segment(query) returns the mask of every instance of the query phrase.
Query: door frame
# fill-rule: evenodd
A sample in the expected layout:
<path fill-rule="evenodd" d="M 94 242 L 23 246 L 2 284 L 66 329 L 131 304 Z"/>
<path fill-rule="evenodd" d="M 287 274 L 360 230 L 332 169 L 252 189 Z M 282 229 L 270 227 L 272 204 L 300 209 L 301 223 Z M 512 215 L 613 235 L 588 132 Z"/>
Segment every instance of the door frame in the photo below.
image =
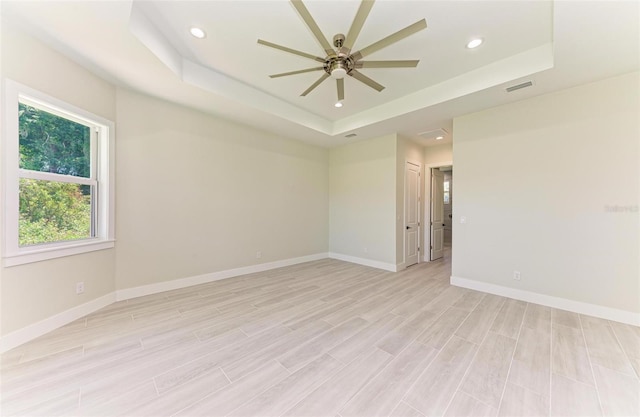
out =
<path fill-rule="evenodd" d="M 453 166 L 453 160 L 445 161 L 434 163 L 429 163 L 424 165 L 426 174 L 427 170 L 429 174 L 428 182 L 426 178 L 423 182 L 425 187 L 423 195 L 424 207 L 424 216 L 423 221 L 425 226 L 423 230 L 432 230 L 426 227 L 428 224 L 430 227 L 431 219 L 431 191 L 432 177 L 431 170 L 434 168 L 438 168 L 446 166 Z M 431 246 L 431 233 L 423 233 L 424 239 L 424 247 L 422 252 L 423 262 L 430 262 L 430 251 L 426 251 L 426 246 Z M 452 226 L 453 228 L 453 221 Z"/>

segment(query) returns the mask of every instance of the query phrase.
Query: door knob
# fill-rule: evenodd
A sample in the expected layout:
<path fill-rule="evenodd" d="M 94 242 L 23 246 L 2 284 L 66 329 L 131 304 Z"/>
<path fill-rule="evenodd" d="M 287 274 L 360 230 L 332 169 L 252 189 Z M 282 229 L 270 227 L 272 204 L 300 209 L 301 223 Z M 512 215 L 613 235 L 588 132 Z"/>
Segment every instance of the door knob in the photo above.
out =
<path fill-rule="evenodd" d="M 406 230 L 409 230 L 410 228 L 410 226 L 406 226 Z"/>
<path fill-rule="evenodd" d="M 445 225 L 443 222 L 442 226 L 444 227 Z"/>

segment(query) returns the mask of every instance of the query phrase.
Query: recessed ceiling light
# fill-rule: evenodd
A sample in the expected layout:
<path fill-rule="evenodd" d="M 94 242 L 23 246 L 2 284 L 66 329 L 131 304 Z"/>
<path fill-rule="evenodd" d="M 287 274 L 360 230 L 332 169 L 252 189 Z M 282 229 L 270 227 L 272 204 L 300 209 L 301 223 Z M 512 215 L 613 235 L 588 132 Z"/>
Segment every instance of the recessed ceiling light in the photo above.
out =
<path fill-rule="evenodd" d="M 337 108 L 341 108 L 343 105 L 342 101 L 339 101 L 337 102 L 333 105 Z"/>
<path fill-rule="evenodd" d="M 441 140 L 445 138 L 442 136 L 438 136 L 434 139 L 439 140 Z"/>
<path fill-rule="evenodd" d="M 483 39 L 481 38 L 477 38 L 468 42 L 466 46 L 468 49 L 472 49 L 477 47 L 481 45 L 483 43 Z"/>
<path fill-rule="evenodd" d="M 202 39 L 206 37 L 206 34 L 204 30 L 198 27 L 191 27 L 190 30 L 191 35 L 199 39 Z"/>

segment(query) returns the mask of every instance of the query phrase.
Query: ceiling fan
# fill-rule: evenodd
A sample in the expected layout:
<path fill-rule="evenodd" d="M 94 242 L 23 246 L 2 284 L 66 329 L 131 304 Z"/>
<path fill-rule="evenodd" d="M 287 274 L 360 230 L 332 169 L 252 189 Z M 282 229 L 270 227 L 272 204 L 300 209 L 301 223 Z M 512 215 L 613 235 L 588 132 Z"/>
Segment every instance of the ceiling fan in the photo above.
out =
<path fill-rule="evenodd" d="M 358 51 L 352 52 L 353 47 L 374 3 L 374 0 L 362 0 L 348 34 L 336 34 L 333 38 L 334 49 L 329 43 L 304 4 L 301 0 L 290 0 L 293 5 L 324 50 L 326 55 L 324 58 L 259 39 L 257 43 L 310 59 L 322 64 L 322 66 L 270 75 L 271 78 L 275 78 L 317 71 L 323 71 L 323 75 L 300 95 L 306 96 L 325 80 L 330 77 L 336 80 L 338 100 L 340 104 L 344 99 L 344 77 L 348 75 L 378 91 L 382 91 L 385 87 L 358 71 L 362 68 L 399 68 L 416 67 L 420 60 L 361 61 L 363 58 L 379 50 L 389 46 L 427 27 L 426 20 L 423 19 L 392 34 Z"/>

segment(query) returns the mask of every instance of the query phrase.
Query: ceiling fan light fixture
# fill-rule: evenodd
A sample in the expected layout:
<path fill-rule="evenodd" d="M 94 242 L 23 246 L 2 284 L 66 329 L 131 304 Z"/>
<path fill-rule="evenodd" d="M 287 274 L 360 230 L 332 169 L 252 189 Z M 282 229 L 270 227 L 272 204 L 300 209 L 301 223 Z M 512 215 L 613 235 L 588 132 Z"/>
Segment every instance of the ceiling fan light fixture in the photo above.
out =
<path fill-rule="evenodd" d="M 338 67 L 340 68 L 336 68 L 331 71 L 331 77 L 334 79 L 342 79 L 346 76 L 347 72 L 344 68 Z"/>
<path fill-rule="evenodd" d="M 206 37 L 206 33 L 203 29 L 193 26 L 195 27 L 191 27 L 189 31 L 190 31 L 191 35 L 195 37 L 195 38 L 202 39 Z"/>
<path fill-rule="evenodd" d="M 483 43 L 483 39 L 481 38 L 475 38 L 468 42 L 466 46 L 467 49 L 472 49 L 476 48 L 482 44 Z"/>

